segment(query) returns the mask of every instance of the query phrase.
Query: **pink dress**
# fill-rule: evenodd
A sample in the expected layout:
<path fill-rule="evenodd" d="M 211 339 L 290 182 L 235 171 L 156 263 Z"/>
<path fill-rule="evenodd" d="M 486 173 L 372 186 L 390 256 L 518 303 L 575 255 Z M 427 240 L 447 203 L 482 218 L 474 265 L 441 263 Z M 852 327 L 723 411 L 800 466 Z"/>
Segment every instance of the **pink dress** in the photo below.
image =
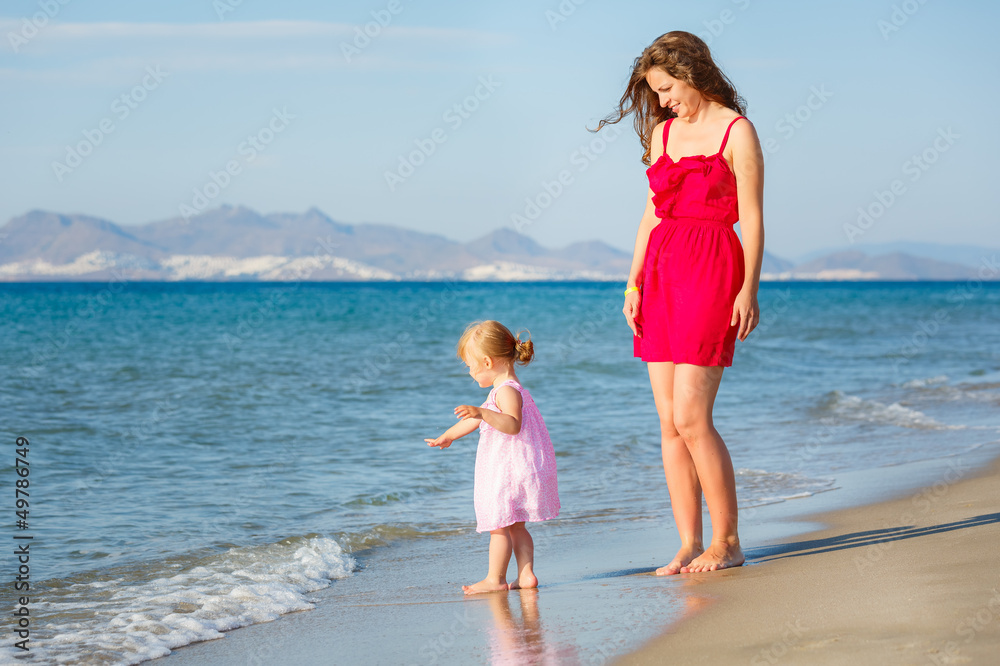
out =
<path fill-rule="evenodd" d="M 738 326 L 730 326 L 733 305 L 745 279 L 743 249 L 733 227 L 739 218 L 736 177 L 723 155 L 730 129 L 742 116 L 730 122 L 717 154 L 682 157 L 675 162 L 666 152 L 666 144 L 673 119 L 667 120 L 663 132 L 664 154 L 646 170 L 657 217 L 661 220 L 650 233 L 643 264 L 639 312 L 636 321 L 642 337 L 634 337 L 634 355 L 647 362 L 669 362 L 708 366 L 732 366 Z"/>
<path fill-rule="evenodd" d="M 477 520 L 477 532 L 491 531 L 524 521 L 542 521 L 558 516 L 560 505 L 558 494 L 554 449 L 545 424 L 529 392 L 517 382 L 509 380 L 500 385 L 514 387 L 522 396 L 522 426 L 518 435 L 506 435 L 483 421 L 479 425 L 480 437 L 476 459 L 474 501 Z M 496 394 L 500 387 L 495 387 L 481 407 L 499 412 L 496 402 Z"/>

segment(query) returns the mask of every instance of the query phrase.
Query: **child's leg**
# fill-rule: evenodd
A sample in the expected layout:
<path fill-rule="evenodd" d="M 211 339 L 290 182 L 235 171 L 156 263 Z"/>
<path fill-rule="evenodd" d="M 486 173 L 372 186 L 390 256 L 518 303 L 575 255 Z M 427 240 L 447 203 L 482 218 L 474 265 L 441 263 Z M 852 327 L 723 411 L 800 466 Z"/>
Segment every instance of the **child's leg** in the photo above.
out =
<path fill-rule="evenodd" d="M 491 531 L 489 551 L 489 570 L 486 578 L 472 585 L 466 585 L 462 587 L 466 594 L 473 594 L 505 590 L 509 589 L 506 580 L 506 574 L 512 552 L 512 540 L 508 528 L 503 528 Z"/>
<path fill-rule="evenodd" d="M 738 513 L 733 464 L 727 447 L 713 424 L 712 411 L 723 372 L 723 367 L 706 367 L 691 365 L 680 365 L 675 368 L 674 405 L 674 424 L 685 442 L 696 467 L 698 478 L 708 507 L 712 525 L 712 539 L 707 550 L 682 568 L 682 572 L 702 572 L 743 565 L 744 559 L 738 536 Z"/>
<path fill-rule="evenodd" d="M 655 570 L 657 575 L 676 575 L 704 550 L 702 532 L 702 490 L 690 451 L 674 424 L 674 386 L 675 364 L 668 362 L 651 362 L 647 364 L 655 405 L 659 416 L 661 431 L 661 452 L 674 520 L 681 540 L 681 547 L 668 564 Z"/>
<path fill-rule="evenodd" d="M 533 572 L 533 540 L 526 528 L 524 522 L 518 522 L 508 527 L 512 543 L 513 552 L 515 556 L 518 569 L 518 576 L 515 582 L 510 584 L 510 589 L 524 589 L 537 587 L 538 582 Z"/>

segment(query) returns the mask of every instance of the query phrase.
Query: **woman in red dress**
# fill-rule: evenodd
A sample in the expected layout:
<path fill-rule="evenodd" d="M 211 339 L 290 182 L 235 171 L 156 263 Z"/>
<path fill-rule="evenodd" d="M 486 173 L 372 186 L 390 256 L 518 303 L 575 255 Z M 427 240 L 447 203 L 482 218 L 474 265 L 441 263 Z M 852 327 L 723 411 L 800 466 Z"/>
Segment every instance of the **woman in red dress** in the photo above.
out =
<path fill-rule="evenodd" d="M 743 100 L 713 60 L 706 43 L 691 33 L 676 31 L 660 36 L 635 60 L 631 79 L 616 112 L 599 125 L 618 122 L 630 113 L 645 150 L 649 188 L 647 205 L 638 230 L 623 311 L 634 336 L 635 355 L 646 361 L 661 428 L 661 451 L 673 511 L 682 546 L 672 561 L 657 570 L 658 575 L 708 571 L 741 565 L 745 561 L 739 540 L 734 470 L 727 447 L 713 424 L 713 406 L 724 368 L 731 365 L 736 339 L 744 340 L 759 322 L 757 295 L 763 248 L 763 156 L 754 127 L 743 115 Z M 713 536 L 706 549 L 702 531 L 702 495 L 709 509 Z M 743 245 L 732 226 L 740 222 Z"/>

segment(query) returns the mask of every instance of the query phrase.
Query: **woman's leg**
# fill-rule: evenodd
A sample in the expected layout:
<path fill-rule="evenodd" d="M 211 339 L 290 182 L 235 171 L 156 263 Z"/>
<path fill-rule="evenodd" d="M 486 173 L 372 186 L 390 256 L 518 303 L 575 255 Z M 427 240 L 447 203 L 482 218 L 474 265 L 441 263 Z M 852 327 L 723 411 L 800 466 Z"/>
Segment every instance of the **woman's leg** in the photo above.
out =
<path fill-rule="evenodd" d="M 708 506 L 712 527 L 712 540 L 707 549 L 680 571 L 685 572 L 708 571 L 741 565 L 744 560 L 738 537 L 738 514 L 734 470 L 728 450 L 714 426 L 712 414 L 715 400 L 723 372 L 723 366 L 707 367 L 679 363 L 674 370 L 673 399 L 673 423 L 692 459 Z"/>
<path fill-rule="evenodd" d="M 472 585 L 463 585 L 463 590 L 467 595 L 504 590 L 508 589 L 506 574 L 512 552 L 512 542 L 508 527 L 490 531 L 489 562 L 489 570 L 486 578 Z"/>
<path fill-rule="evenodd" d="M 518 570 L 518 576 L 515 582 L 510 584 L 510 589 L 527 589 L 537 587 L 538 581 L 533 572 L 533 540 L 526 528 L 524 522 L 518 522 L 508 527 L 512 543 L 512 547 Z"/>
<path fill-rule="evenodd" d="M 681 541 L 681 548 L 670 563 L 656 570 L 657 575 L 670 575 L 678 573 L 703 551 L 702 522 L 702 491 L 695 465 L 687 446 L 674 425 L 674 400 L 675 364 L 668 362 L 655 363 L 650 361 L 648 368 L 654 399 L 660 421 L 662 458 L 673 514 Z"/>

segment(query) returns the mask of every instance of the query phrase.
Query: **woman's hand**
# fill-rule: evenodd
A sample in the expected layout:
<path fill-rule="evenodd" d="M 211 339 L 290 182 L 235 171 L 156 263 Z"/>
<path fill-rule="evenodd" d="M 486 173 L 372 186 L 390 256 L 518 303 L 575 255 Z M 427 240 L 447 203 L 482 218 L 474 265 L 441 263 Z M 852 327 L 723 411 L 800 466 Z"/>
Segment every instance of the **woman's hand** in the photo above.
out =
<path fill-rule="evenodd" d="M 483 419 L 481 408 L 469 405 L 461 405 L 455 408 L 454 412 L 459 419 Z"/>
<path fill-rule="evenodd" d="M 756 296 L 749 288 L 745 287 L 738 294 L 734 303 L 731 320 L 731 326 L 739 324 L 737 336 L 740 341 L 744 341 L 757 325 L 759 321 L 759 308 Z"/>
<path fill-rule="evenodd" d="M 433 439 L 425 439 L 424 441 L 430 446 L 434 447 L 438 447 L 442 450 L 449 447 L 454 440 L 452 438 L 442 435 L 437 438 Z"/>
<path fill-rule="evenodd" d="M 627 323 L 635 336 L 642 337 L 636 325 L 635 320 L 639 312 L 640 296 L 640 292 L 636 291 L 631 291 L 625 296 L 625 300 L 623 308 L 623 313 L 626 319 Z"/>

